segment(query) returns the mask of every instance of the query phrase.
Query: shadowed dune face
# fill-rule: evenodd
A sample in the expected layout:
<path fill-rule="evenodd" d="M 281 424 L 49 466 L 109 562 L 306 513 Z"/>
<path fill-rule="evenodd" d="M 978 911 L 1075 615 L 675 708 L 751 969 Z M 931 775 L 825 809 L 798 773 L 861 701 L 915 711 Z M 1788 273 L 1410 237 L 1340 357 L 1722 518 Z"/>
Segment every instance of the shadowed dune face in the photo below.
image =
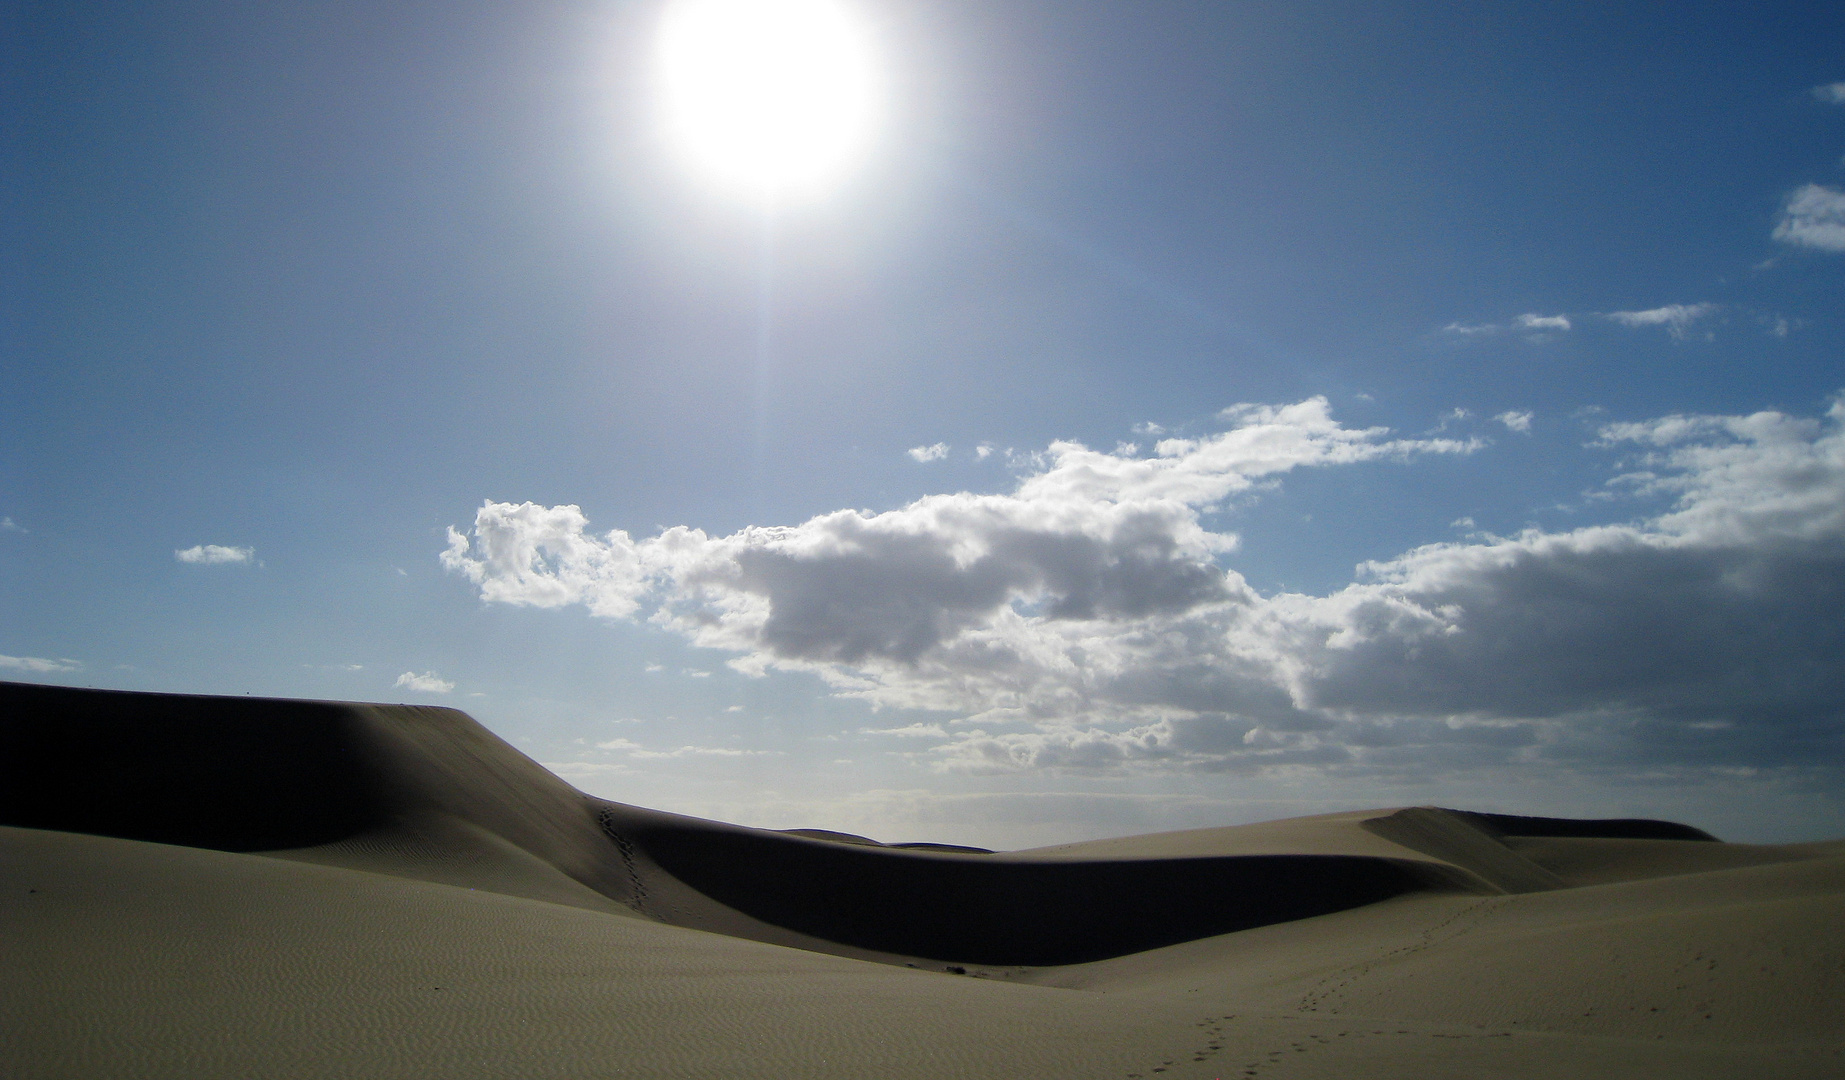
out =
<path fill-rule="evenodd" d="M 1406 867 L 1383 859 L 1329 856 L 1281 856 L 1052 862 L 1013 860 L 1000 856 L 918 853 L 699 824 L 644 826 L 632 832 L 632 841 L 672 876 L 716 901 L 764 922 L 839 943 L 885 953 L 979 964 L 1040 966 L 1083 963 L 1209 936 L 1345 910 L 1429 886 L 1429 880 Z"/>
<path fill-rule="evenodd" d="M 116 693 L 5 683 L 0 694 L 0 823 L 237 852 L 300 847 L 332 842 L 382 823 L 394 809 L 387 780 L 366 748 L 358 717 L 333 703 Z"/>
<path fill-rule="evenodd" d="M 1651 819 L 1572 819 L 1525 816 L 1467 811 L 1452 811 L 1490 834 L 1500 837 L 1534 837 L 1600 839 L 1675 840 L 1717 842 L 1718 838 L 1705 831 L 1681 823 Z"/>

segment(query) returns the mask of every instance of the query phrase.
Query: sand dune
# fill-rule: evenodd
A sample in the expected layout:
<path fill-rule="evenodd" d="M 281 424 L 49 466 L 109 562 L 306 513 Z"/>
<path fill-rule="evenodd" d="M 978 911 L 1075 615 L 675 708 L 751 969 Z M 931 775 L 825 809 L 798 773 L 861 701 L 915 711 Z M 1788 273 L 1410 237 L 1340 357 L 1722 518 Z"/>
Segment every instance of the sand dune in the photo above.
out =
<path fill-rule="evenodd" d="M 1838 1076 L 1845 1068 L 1845 844 L 1738 846 L 1671 822 L 1523 818 L 1422 807 L 1384 809 L 1000 853 L 931 845 L 892 846 L 823 828 L 773 833 L 588 798 L 453 709 L 110 693 L 0 683 L 0 1074 L 10 1077 L 1021 1076 L 1121 1077 Z"/>

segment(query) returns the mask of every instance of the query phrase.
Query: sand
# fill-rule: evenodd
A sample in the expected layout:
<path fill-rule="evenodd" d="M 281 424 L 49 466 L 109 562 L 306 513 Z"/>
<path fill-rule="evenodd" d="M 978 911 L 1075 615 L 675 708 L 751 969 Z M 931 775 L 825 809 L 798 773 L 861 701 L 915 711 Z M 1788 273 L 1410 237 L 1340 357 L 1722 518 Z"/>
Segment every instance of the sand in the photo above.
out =
<path fill-rule="evenodd" d="M 1731 845 L 1671 823 L 1512 818 L 1425 807 L 1385 809 L 1001 853 L 904 846 L 818 829 L 781 834 L 666 814 L 584 796 L 453 709 L 129 694 L 0 684 L 0 1076 L 65 1077 L 1198 1077 L 1836 1077 L 1845 1069 L 1845 844 Z"/>

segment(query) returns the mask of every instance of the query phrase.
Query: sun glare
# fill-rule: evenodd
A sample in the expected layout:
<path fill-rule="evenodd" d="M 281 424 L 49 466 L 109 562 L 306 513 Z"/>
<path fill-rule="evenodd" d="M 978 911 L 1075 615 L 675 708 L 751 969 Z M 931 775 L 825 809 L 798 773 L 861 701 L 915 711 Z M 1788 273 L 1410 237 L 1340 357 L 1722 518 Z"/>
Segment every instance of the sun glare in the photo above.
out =
<path fill-rule="evenodd" d="M 866 31 L 840 0 L 677 0 L 666 12 L 660 39 L 662 70 L 670 116 L 678 138 L 700 166 L 725 184 L 765 195 L 815 189 L 838 177 L 860 152 L 870 133 L 876 94 L 872 52 Z"/>

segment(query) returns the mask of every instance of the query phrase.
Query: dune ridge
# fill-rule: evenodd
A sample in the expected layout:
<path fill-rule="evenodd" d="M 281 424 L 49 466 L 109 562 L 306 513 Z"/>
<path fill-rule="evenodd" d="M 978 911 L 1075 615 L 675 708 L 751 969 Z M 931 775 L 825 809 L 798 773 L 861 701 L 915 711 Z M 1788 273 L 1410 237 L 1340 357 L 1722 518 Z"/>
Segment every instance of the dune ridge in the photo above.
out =
<path fill-rule="evenodd" d="M 33 763 L 0 798 L 0 823 L 274 856 L 400 874 L 604 910 L 622 909 L 670 924 L 857 956 L 1005 965 L 1073 964 L 1368 904 L 1413 890 L 1473 883 L 1477 873 L 1437 852 L 1240 853 L 1230 848 L 1179 857 L 1075 858 L 958 851 L 947 845 L 890 845 L 820 830 L 821 837 L 727 825 L 595 799 L 576 791 L 456 710 L 429 707 L 207 698 L 13 685 L 0 690 L 15 721 L 4 728 L 9 760 Z"/>
<path fill-rule="evenodd" d="M 1390 808 L 1005 852 L 876 840 L 817 828 L 778 832 L 717 823 L 584 796 L 455 709 L 139 694 L 0 683 L 0 1033 L 0 1074 L 11 1076 L 916 1076 L 1274 1077 L 1831 1076 L 1845 1070 L 1845 843 L 1736 846 L 1679 823 L 1531 818 L 1429 807 Z"/>

